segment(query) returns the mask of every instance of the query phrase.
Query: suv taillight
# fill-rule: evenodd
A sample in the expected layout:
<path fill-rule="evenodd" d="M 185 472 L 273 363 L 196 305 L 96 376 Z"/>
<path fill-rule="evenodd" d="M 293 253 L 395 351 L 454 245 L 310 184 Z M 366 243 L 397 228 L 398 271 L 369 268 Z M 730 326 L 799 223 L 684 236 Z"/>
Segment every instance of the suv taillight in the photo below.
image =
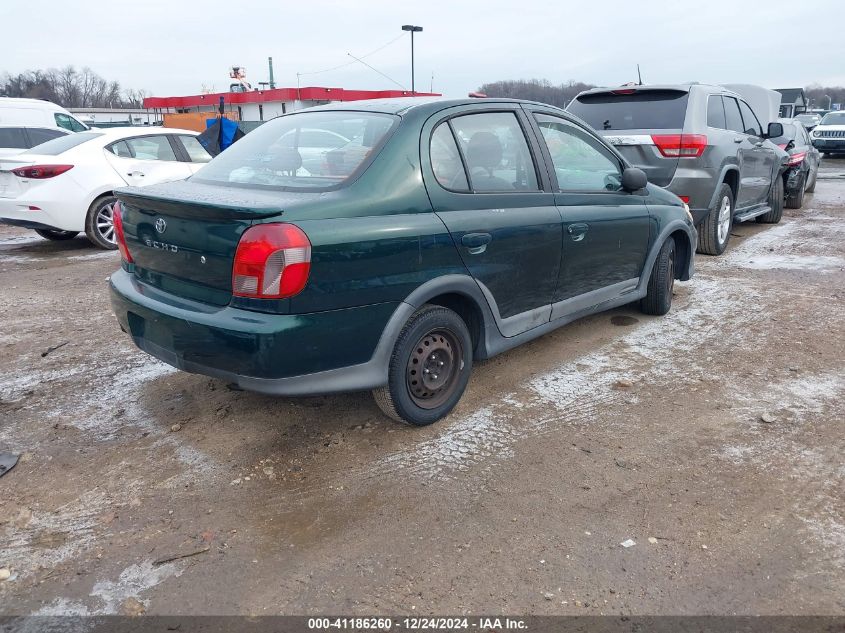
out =
<path fill-rule="evenodd" d="M 34 165 L 12 169 L 11 172 L 20 178 L 33 179 L 46 179 L 54 177 L 64 173 L 73 168 L 73 165 Z"/>
<path fill-rule="evenodd" d="M 652 141 L 664 157 L 679 158 L 694 158 L 702 155 L 707 145 L 707 139 L 706 135 L 693 134 L 662 134 L 660 135 L 651 135 Z"/>
<path fill-rule="evenodd" d="M 125 238 L 125 235 L 122 222 L 122 206 L 120 202 L 116 202 L 113 206 L 113 223 L 116 242 L 122 258 L 126 263 L 131 264 L 133 263 L 133 259 L 128 249 Z"/>
<path fill-rule="evenodd" d="M 233 266 L 232 281 L 233 295 L 242 297 L 276 299 L 289 297 L 298 293 L 305 287 L 310 273 L 311 245 L 307 235 L 296 225 L 284 223 L 270 223 L 253 226 L 246 230 L 239 241 Z"/>

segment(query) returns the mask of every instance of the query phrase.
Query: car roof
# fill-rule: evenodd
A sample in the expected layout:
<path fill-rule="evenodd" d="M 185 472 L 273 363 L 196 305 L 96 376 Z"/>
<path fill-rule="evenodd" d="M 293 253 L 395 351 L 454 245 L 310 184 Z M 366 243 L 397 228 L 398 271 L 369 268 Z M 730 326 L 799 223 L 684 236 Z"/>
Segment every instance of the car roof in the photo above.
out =
<path fill-rule="evenodd" d="M 0 97 L 0 107 L 4 104 L 13 105 L 40 105 L 48 109 L 63 110 L 65 109 L 53 102 L 45 99 L 9 97 Z"/>
<path fill-rule="evenodd" d="M 458 98 L 426 97 L 403 97 L 399 98 L 377 99 L 327 104 L 310 108 L 306 111 L 364 111 L 400 115 L 412 110 L 416 111 L 420 110 L 432 113 L 451 107 L 474 104 L 490 104 L 501 103 L 539 105 L 546 107 L 554 107 L 547 104 L 525 100 L 504 98 Z"/>
<path fill-rule="evenodd" d="M 71 131 L 61 128 L 36 124 L 28 124 L 0 123 L 0 128 L 22 128 L 33 129 L 56 130 L 61 131 L 67 133 L 72 133 Z"/>
<path fill-rule="evenodd" d="M 199 133 L 192 130 L 173 128 L 168 128 L 160 126 L 145 126 L 141 127 L 124 127 L 98 128 L 94 127 L 86 131 L 104 135 L 113 139 L 118 139 L 161 134 L 179 134 L 198 135 Z"/>

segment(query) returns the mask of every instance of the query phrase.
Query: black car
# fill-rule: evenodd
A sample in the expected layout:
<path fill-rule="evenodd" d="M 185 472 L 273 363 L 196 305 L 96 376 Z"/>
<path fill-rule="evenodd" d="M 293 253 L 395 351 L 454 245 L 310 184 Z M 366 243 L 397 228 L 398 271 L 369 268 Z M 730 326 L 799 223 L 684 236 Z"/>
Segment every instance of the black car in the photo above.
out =
<path fill-rule="evenodd" d="M 806 128 L 800 123 L 794 120 L 786 119 L 778 119 L 783 127 L 783 135 L 770 140 L 788 153 L 787 168 L 783 173 L 786 208 L 801 208 L 805 191 L 814 192 L 821 157 L 820 152 L 813 146 Z"/>

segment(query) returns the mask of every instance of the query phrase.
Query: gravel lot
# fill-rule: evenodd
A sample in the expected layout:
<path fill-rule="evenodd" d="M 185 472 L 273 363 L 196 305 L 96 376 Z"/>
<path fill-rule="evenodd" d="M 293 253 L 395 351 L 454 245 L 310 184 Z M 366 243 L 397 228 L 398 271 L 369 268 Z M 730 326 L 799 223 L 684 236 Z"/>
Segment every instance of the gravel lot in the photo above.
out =
<path fill-rule="evenodd" d="M 695 279 L 678 285 L 670 315 L 652 319 L 629 307 L 588 318 L 476 367 L 465 399 L 448 419 L 425 429 L 406 428 L 382 417 L 368 393 L 288 400 L 231 390 L 222 382 L 174 370 L 136 350 L 111 315 L 105 278 L 118 266 L 118 253 L 97 251 L 82 239 L 52 244 L 27 231 L 0 226 L 0 449 L 22 453 L 20 464 L 0 479 L 0 565 L 12 573 L 0 586 L 0 614 L 290 614 L 504 613 L 577 614 L 845 614 L 845 160 L 826 160 L 816 189 L 799 212 L 787 210 L 781 225 L 738 224 L 728 253 L 721 258 L 697 257 Z"/>

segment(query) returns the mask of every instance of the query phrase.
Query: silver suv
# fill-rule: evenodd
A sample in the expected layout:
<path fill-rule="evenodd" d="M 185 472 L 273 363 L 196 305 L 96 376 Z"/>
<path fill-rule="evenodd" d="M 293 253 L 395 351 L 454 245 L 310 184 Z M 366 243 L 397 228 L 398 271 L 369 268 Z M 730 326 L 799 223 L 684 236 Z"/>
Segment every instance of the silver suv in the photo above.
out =
<path fill-rule="evenodd" d="M 699 232 L 698 252 L 713 255 L 720 255 L 727 246 L 733 222 L 756 218 L 758 222 L 776 223 L 780 221 L 784 202 L 783 168 L 784 152 L 766 139 L 782 135 L 781 123 L 771 123 L 765 131 L 749 105 L 736 93 L 719 86 L 689 84 L 681 85 L 626 86 L 616 89 L 594 89 L 580 93 L 566 109 L 584 120 L 611 143 L 632 163 L 646 171 L 649 181 L 670 190 L 688 204 Z"/>

